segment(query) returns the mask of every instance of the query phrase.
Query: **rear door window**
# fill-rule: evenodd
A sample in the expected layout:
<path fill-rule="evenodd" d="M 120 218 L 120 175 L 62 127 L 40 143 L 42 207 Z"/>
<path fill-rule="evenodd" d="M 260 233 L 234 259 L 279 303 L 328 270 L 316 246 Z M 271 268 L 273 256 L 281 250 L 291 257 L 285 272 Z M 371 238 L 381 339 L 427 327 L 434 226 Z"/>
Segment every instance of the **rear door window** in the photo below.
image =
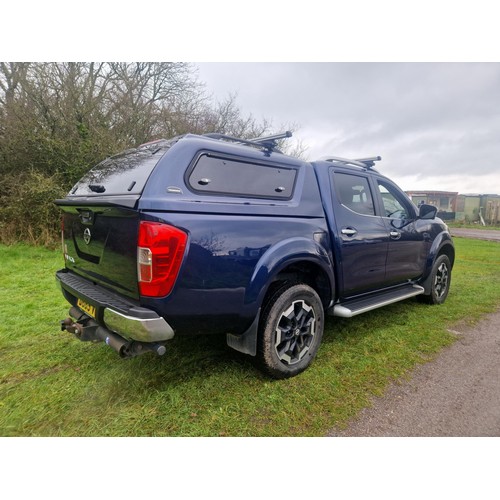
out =
<path fill-rule="evenodd" d="M 364 215 L 375 215 L 375 210 L 372 196 L 367 178 L 362 176 L 340 173 L 335 173 L 334 178 L 334 182 L 337 194 L 342 205 L 359 214 Z"/>
<path fill-rule="evenodd" d="M 293 194 L 293 190 L 297 173 L 297 169 L 251 162 L 207 153 L 200 156 L 188 177 L 188 184 L 194 191 L 205 193 L 272 199 L 290 199 Z"/>

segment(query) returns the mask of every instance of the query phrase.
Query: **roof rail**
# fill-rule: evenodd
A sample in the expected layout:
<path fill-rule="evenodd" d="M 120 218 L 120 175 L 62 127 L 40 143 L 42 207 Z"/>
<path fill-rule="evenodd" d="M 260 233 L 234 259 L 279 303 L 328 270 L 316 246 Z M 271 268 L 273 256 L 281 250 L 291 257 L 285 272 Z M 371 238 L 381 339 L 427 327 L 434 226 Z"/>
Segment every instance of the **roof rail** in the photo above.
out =
<path fill-rule="evenodd" d="M 218 133 L 208 133 L 204 134 L 204 136 L 216 139 L 225 140 L 247 145 L 254 146 L 262 147 L 269 152 L 275 151 L 280 152 L 280 151 L 276 149 L 278 140 L 291 137 L 293 132 L 287 131 L 283 133 L 265 137 L 250 139 L 244 139 L 226 135 Z"/>
<path fill-rule="evenodd" d="M 375 161 L 380 161 L 382 157 L 378 156 L 358 159 L 348 159 L 340 157 L 330 156 L 321 157 L 318 161 L 328 161 L 332 162 L 334 161 L 352 165 L 367 169 L 371 169 L 375 165 Z"/>

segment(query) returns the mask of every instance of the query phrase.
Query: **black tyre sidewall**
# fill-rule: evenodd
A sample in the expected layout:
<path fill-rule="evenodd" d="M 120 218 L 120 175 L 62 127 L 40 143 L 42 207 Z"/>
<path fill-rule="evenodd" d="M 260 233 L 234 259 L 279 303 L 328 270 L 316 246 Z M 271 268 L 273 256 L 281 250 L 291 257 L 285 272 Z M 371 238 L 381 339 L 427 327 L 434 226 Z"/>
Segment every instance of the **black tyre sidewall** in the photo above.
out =
<path fill-rule="evenodd" d="M 274 378 L 288 378 L 299 374 L 309 366 L 315 357 L 322 339 L 324 324 L 324 309 L 321 301 L 314 289 L 304 284 L 291 284 L 281 288 L 269 299 L 262 316 L 259 331 L 259 359 L 261 366 L 265 372 Z M 283 313 L 296 300 L 302 300 L 309 306 L 313 308 L 315 316 L 315 331 L 313 339 L 308 351 L 301 360 L 294 364 L 290 365 L 279 359 L 275 347 L 277 324 Z"/>

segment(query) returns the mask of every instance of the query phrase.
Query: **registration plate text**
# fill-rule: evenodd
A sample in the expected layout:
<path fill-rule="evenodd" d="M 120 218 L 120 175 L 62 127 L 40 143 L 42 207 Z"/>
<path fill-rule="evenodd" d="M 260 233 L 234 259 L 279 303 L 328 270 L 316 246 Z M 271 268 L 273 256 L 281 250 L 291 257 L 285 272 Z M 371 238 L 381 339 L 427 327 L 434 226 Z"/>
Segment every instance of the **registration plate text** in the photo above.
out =
<path fill-rule="evenodd" d="M 96 317 L 96 310 L 95 306 L 93 306 L 78 298 L 77 302 L 77 306 L 84 312 L 90 316 L 94 318 Z"/>

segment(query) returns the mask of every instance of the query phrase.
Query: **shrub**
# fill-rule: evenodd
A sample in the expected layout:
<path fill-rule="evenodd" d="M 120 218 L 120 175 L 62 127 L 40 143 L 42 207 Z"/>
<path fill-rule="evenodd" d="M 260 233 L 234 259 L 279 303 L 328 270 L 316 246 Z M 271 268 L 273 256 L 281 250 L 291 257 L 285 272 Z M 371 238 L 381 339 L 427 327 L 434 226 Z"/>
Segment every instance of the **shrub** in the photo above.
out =
<path fill-rule="evenodd" d="M 34 170 L 19 174 L 10 173 L 3 177 L 0 195 L 0 243 L 9 244 L 21 241 L 53 247 L 59 243 L 60 233 L 60 223 L 61 217 L 59 209 L 54 205 L 53 201 L 58 198 L 64 197 L 67 191 L 61 178 L 57 175 L 48 176 Z"/>

